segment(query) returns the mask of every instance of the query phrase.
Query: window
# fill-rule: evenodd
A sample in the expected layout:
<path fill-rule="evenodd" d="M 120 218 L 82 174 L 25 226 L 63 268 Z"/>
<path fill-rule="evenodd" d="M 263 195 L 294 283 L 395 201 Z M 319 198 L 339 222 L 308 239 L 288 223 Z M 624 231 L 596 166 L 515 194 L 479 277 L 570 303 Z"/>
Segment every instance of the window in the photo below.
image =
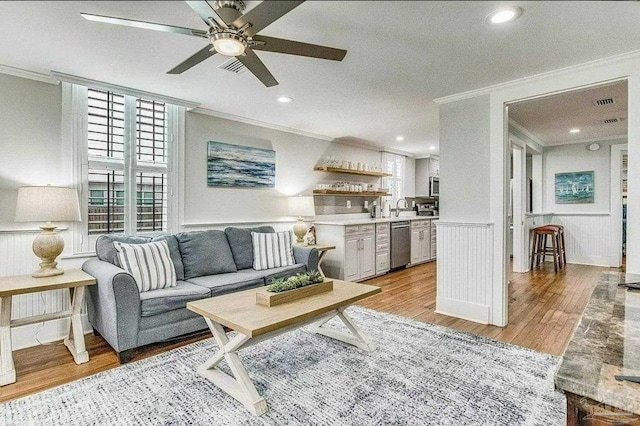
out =
<path fill-rule="evenodd" d="M 83 179 L 87 184 L 89 192 L 86 196 L 88 245 L 82 247 L 86 250 L 91 250 L 98 236 L 103 234 L 116 233 L 136 234 L 150 232 L 168 232 L 169 147 L 168 114 L 169 106 L 160 102 L 119 94 L 104 90 L 88 89 L 86 93 L 87 108 L 86 157 L 86 174 Z"/>
<path fill-rule="evenodd" d="M 384 186 L 389 188 L 391 195 L 391 200 L 392 205 L 395 205 L 399 199 L 405 198 L 404 180 L 405 168 L 405 157 L 401 155 L 385 152 L 383 155 L 383 167 L 385 168 L 385 172 L 391 174 L 392 176 L 384 178 Z"/>

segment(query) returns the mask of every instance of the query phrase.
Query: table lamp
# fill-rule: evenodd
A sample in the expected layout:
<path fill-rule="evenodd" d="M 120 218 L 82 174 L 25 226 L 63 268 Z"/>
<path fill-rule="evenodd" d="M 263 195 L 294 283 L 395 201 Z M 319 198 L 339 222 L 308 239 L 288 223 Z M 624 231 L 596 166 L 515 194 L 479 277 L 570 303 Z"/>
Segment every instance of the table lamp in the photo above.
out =
<path fill-rule="evenodd" d="M 307 226 L 304 222 L 303 216 L 311 217 L 315 216 L 315 209 L 313 196 L 297 196 L 289 198 L 289 213 L 294 216 L 297 216 L 297 221 L 293 228 L 293 231 L 297 238 L 296 243 L 302 243 L 308 229 Z"/>
<path fill-rule="evenodd" d="M 16 222 L 47 222 L 39 228 L 44 231 L 38 235 L 32 245 L 33 253 L 41 259 L 40 268 L 31 275 L 35 277 L 47 277 L 64 274 L 64 270 L 57 268 L 56 258 L 62 253 L 64 246 L 64 239 L 54 231 L 58 228 L 51 222 L 61 222 L 80 221 L 80 212 L 77 191 L 72 188 L 49 186 L 31 186 L 18 188 L 18 192 L 15 219 Z"/>

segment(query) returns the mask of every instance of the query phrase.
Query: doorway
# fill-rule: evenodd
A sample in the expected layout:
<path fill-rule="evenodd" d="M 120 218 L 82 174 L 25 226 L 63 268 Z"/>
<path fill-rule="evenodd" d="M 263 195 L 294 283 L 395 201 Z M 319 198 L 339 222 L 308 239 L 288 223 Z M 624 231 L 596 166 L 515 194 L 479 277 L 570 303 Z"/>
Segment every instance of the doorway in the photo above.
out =
<path fill-rule="evenodd" d="M 568 263 L 605 267 L 618 267 L 622 264 L 625 245 L 625 225 L 626 211 L 623 184 L 626 172 L 623 160 L 627 145 L 628 87 L 626 79 L 610 83 L 602 84 L 515 102 L 507 103 L 509 152 L 512 160 L 508 162 L 509 207 L 504 228 L 513 231 L 513 247 L 505 256 L 505 268 L 516 274 L 529 274 L 550 271 L 554 279 L 562 277 L 563 271 L 555 275 L 552 268 L 538 267 L 537 271 L 530 271 L 531 250 L 529 237 L 534 227 L 553 223 L 564 226 Z M 575 179 L 567 187 L 567 179 Z"/>

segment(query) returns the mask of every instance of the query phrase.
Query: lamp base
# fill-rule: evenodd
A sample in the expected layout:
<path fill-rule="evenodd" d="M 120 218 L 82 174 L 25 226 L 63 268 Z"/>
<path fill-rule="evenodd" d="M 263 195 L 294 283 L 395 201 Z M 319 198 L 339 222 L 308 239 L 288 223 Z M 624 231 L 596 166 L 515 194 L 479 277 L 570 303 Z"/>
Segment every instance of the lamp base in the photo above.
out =
<path fill-rule="evenodd" d="M 307 226 L 304 222 L 302 217 L 298 217 L 296 222 L 293 227 L 293 231 L 297 238 L 296 242 L 299 243 L 303 243 L 304 237 L 308 231 Z"/>
<path fill-rule="evenodd" d="M 36 238 L 33 242 L 32 247 L 34 254 L 41 259 L 40 268 L 31 275 L 36 278 L 55 276 L 64 274 L 63 270 L 58 268 L 56 259 L 62 252 L 64 248 L 64 239 L 55 232 L 56 227 L 49 224 L 40 227 L 43 231 Z"/>

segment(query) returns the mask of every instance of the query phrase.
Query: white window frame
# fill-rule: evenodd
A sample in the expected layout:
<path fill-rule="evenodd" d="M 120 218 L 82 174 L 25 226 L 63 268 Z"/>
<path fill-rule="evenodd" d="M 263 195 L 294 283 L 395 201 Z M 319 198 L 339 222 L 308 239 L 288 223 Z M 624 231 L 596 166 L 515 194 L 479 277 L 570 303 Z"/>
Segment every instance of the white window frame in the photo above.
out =
<path fill-rule="evenodd" d="M 129 89 L 124 93 L 111 88 L 96 86 L 100 90 L 111 90 L 125 95 L 125 130 L 124 134 L 125 152 L 125 161 L 93 158 L 89 159 L 87 135 L 88 124 L 88 88 L 84 85 L 62 82 L 62 158 L 68 161 L 66 180 L 70 181 L 78 190 L 81 215 L 81 222 L 77 222 L 72 225 L 73 235 L 73 255 L 91 255 L 95 253 L 95 247 L 91 247 L 88 232 L 88 209 L 89 193 L 88 172 L 90 163 L 92 169 L 99 168 L 121 170 L 127 168 L 131 171 L 125 174 L 125 205 L 128 211 L 125 229 L 125 235 L 148 235 L 154 232 L 136 233 L 136 187 L 135 176 L 137 172 L 167 173 L 167 233 L 178 233 L 181 213 L 179 207 L 182 196 L 180 191 L 182 179 L 181 175 L 185 134 L 186 107 L 169 104 L 160 98 L 156 100 L 165 102 L 167 118 L 167 164 L 140 163 L 136 161 L 135 145 L 136 135 L 136 98 L 153 99 L 148 93 L 137 94 Z"/>
<path fill-rule="evenodd" d="M 392 206 L 395 206 L 398 200 L 406 198 L 406 190 L 405 186 L 406 174 L 406 157 L 402 155 L 391 153 L 386 151 L 382 153 L 382 162 L 385 173 L 391 172 L 392 176 L 383 178 L 383 186 L 389 189 L 392 194 L 389 198 Z M 391 167 L 388 166 L 391 162 Z"/>

